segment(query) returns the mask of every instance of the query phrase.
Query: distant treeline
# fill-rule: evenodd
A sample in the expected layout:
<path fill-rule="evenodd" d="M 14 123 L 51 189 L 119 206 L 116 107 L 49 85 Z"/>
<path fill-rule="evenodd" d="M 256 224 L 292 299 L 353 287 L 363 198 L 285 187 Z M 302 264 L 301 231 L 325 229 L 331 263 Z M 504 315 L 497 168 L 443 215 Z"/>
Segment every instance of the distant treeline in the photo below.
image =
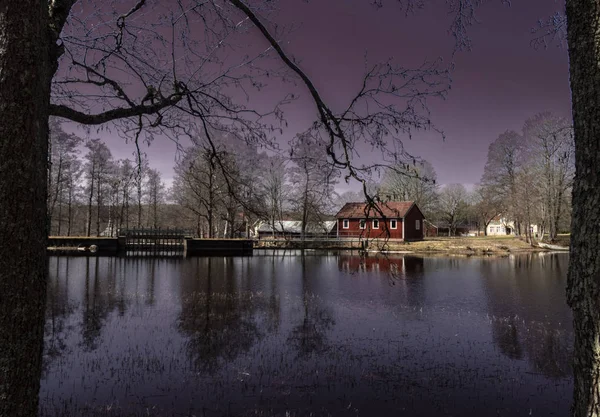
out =
<path fill-rule="evenodd" d="M 426 161 L 417 161 L 411 166 L 400 165 L 387 170 L 380 184 L 374 184 L 372 192 L 382 199 L 415 200 L 428 219 L 447 228 L 451 234 L 462 224 L 484 231 L 493 219 L 499 217 L 514 223 L 517 233 L 531 239 L 531 228 L 524 225 L 537 225 L 539 237 L 546 235 L 553 241 L 559 232 L 569 230 L 571 211 L 571 191 L 575 168 L 573 131 L 571 121 L 549 113 L 540 113 L 526 121 L 520 133 L 510 130 L 503 133 L 490 145 L 483 174 L 479 184 L 469 193 L 462 184 L 450 184 L 439 188 L 434 167 Z"/>
<path fill-rule="evenodd" d="M 290 212 L 305 223 L 324 219 L 336 208 L 334 187 L 340 173 L 327 162 L 323 144 L 314 138 L 305 137 L 292 143 L 293 152 L 285 156 L 272 152 L 259 151 L 257 146 L 242 142 L 224 132 L 214 132 L 212 142 L 200 135 L 191 139 L 193 143 L 175 163 L 175 175 L 172 187 L 167 188 L 159 171 L 151 167 L 144 154 L 135 154 L 132 159 L 115 160 L 108 146 L 99 139 L 85 140 L 67 132 L 54 119 L 51 123 L 50 168 L 48 178 L 49 193 L 48 197 L 49 231 L 50 235 L 116 235 L 118 228 L 183 228 L 200 237 L 249 237 L 260 222 L 274 223 L 290 216 Z"/>
<path fill-rule="evenodd" d="M 175 163 L 175 175 L 172 187 L 167 188 L 159 171 L 150 167 L 144 154 L 134 154 L 132 159 L 115 160 L 108 146 L 99 139 L 84 140 L 63 130 L 58 121 L 52 121 L 48 205 L 50 235 L 115 235 L 120 228 L 183 228 L 200 237 L 242 237 L 252 235 L 261 221 L 270 224 L 274 229 L 279 221 L 290 219 L 300 220 L 304 226 L 316 221 L 328 220 L 345 202 L 366 200 L 363 192 L 348 191 L 340 195 L 334 191 L 342 173 L 328 162 L 324 144 L 318 139 L 307 135 L 293 139 L 289 154 L 262 151 L 255 145 L 242 142 L 226 132 L 213 132 L 211 141 L 199 134 Z M 462 224 L 484 231 L 492 219 L 499 216 L 514 223 L 518 233 L 529 234 L 529 228 L 521 225 L 536 224 L 542 234 L 547 233 L 553 239 L 559 231 L 568 229 L 570 218 L 570 197 L 574 166 L 572 127 L 567 120 L 548 113 L 541 113 L 526 121 L 521 133 L 507 131 L 500 135 L 490 146 L 483 176 L 479 184 L 469 193 L 461 183 L 440 187 L 434 167 L 426 160 L 412 157 L 382 169 L 380 181 L 367 184 L 367 193 L 379 201 L 399 200 L 415 201 L 430 221 L 448 228 L 450 235 Z"/>

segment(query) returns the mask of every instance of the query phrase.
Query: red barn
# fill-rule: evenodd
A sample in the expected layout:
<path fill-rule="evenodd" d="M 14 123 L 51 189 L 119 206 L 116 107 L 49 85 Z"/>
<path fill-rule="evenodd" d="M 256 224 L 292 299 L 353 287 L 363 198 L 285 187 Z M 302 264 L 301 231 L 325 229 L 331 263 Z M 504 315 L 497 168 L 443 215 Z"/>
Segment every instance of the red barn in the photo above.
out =
<path fill-rule="evenodd" d="M 424 217 L 421 211 L 414 202 L 388 202 L 378 204 L 378 210 L 363 203 L 346 203 L 336 215 L 337 223 L 337 236 L 341 238 L 347 237 L 382 238 L 405 240 L 418 240 L 423 239 Z"/>

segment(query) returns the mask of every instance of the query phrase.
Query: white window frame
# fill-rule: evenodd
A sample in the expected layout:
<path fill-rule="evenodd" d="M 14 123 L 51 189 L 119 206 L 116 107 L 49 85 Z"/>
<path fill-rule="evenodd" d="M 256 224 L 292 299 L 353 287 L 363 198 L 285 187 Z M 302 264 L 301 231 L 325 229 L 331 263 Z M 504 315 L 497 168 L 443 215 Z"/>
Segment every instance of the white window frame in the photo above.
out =
<path fill-rule="evenodd" d="M 349 219 L 343 219 L 342 224 L 342 228 L 345 229 L 349 229 Z"/>
<path fill-rule="evenodd" d="M 416 219 L 415 228 L 415 230 L 419 230 L 421 229 L 420 225 L 421 227 L 421 223 L 420 219 Z"/>
<path fill-rule="evenodd" d="M 397 228 L 397 219 L 391 219 L 390 222 L 390 229 L 396 230 Z"/>
<path fill-rule="evenodd" d="M 372 229 L 379 229 L 379 220 L 377 219 L 373 219 L 372 222 Z"/>
<path fill-rule="evenodd" d="M 364 219 L 359 219 L 359 229 L 363 230 L 366 229 L 366 220 Z"/>

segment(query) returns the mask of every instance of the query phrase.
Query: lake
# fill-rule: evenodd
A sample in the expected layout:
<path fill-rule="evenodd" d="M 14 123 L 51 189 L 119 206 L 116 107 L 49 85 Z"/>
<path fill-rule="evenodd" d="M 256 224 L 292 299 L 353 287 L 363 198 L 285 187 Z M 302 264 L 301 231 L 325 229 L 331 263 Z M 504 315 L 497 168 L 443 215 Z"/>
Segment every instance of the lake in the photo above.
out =
<path fill-rule="evenodd" d="M 446 416 L 535 416 L 568 415 L 573 384 L 570 363 L 573 339 L 571 314 L 565 300 L 568 254 L 527 254 L 501 258 L 425 257 L 395 255 L 362 257 L 348 253 L 260 251 L 249 257 L 173 258 L 51 257 L 45 335 L 44 367 L 40 395 L 40 416 Z"/>

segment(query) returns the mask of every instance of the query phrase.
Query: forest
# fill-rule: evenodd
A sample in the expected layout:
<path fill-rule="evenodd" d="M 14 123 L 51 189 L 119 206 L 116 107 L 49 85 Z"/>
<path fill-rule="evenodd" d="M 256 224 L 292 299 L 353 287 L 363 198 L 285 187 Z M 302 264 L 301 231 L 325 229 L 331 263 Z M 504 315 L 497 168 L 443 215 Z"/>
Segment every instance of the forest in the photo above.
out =
<path fill-rule="evenodd" d="M 173 184 L 167 188 L 161 172 L 153 168 L 144 153 L 132 150 L 132 159 L 115 159 L 108 145 L 99 139 L 84 139 L 65 131 L 58 121 L 52 119 L 48 204 L 50 235 L 115 236 L 119 229 L 142 228 L 183 228 L 198 237 L 253 237 L 260 223 L 274 224 L 283 220 L 299 220 L 303 225 L 331 219 L 344 203 L 365 201 L 365 195 L 360 191 L 337 191 L 343 180 L 340 172 L 327 163 L 323 143 L 314 137 L 297 137 L 291 142 L 291 152 L 266 151 L 221 132 L 215 132 L 219 137 L 218 146 L 214 146 L 199 133 L 191 138 L 192 145 L 183 150 L 175 162 Z M 500 134 L 490 146 L 483 174 L 478 184 L 470 191 L 462 184 L 441 184 L 435 169 L 426 159 L 418 158 L 412 163 L 386 167 L 374 172 L 367 188 L 376 201 L 415 201 L 430 222 L 447 228 L 454 235 L 458 226 L 465 225 L 484 234 L 490 221 L 499 216 L 514 222 L 518 232 L 531 240 L 530 229 L 520 225 L 535 224 L 542 235 L 554 240 L 559 232 L 568 230 L 570 219 L 570 197 L 574 171 L 573 128 L 568 120 L 547 112 L 538 114 L 525 121 L 521 132 L 507 131 Z"/>

